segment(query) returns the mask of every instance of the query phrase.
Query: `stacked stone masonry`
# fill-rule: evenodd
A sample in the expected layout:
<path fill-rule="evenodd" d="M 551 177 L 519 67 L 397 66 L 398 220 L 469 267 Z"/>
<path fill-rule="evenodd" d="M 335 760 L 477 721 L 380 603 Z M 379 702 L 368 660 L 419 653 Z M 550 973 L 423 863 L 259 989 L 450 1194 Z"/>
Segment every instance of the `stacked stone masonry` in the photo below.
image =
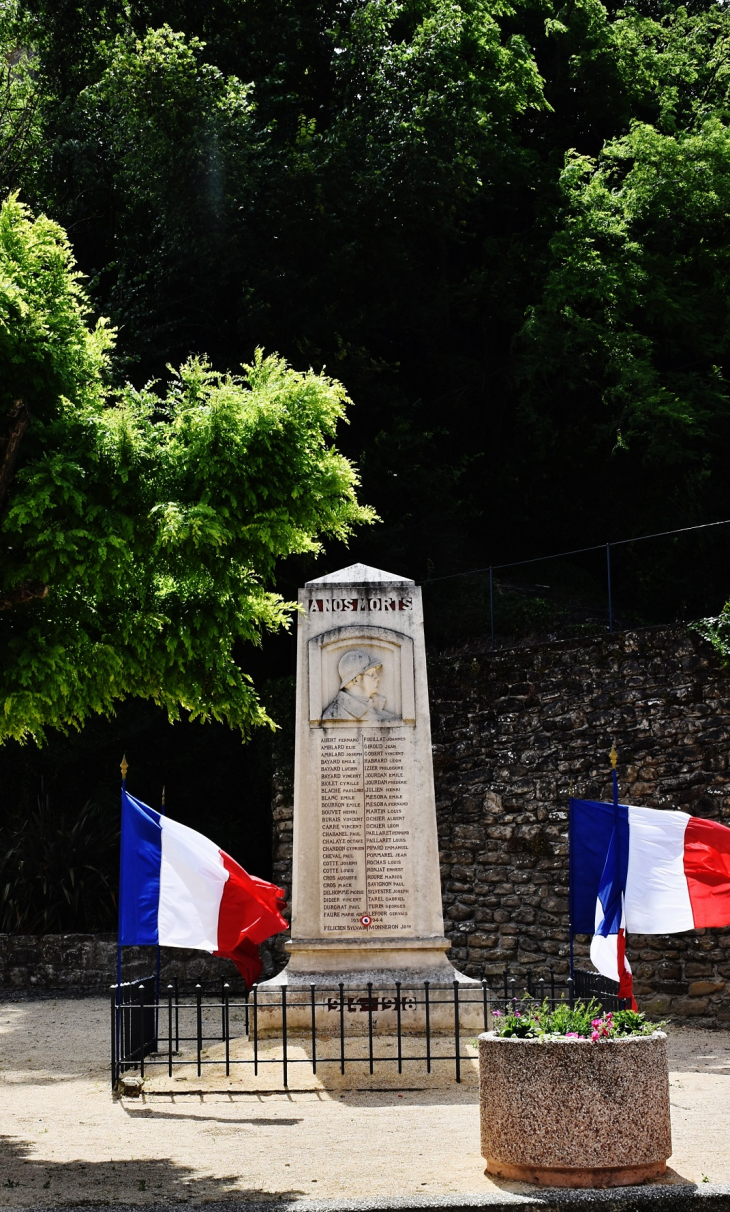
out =
<path fill-rule="evenodd" d="M 637 631 L 498 651 L 474 657 L 446 656 L 431 659 L 429 674 L 444 915 L 454 964 L 470 975 L 499 977 L 507 966 L 517 977 L 530 970 L 539 977 L 551 965 L 559 975 L 568 972 L 568 794 L 595 799 L 611 799 L 608 752 L 614 740 L 618 749 L 622 801 L 659 808 L 676 808 L 730 825 L 730 674 L 707 644 L 683 626 Z M 730 1024 L 730 927 L 665 936 L 629 937 L 629 951 L 640 1006 L 654 1015 L 714 1026 Z M 112 936 L 49 936 L 40 939 L 0 934 L 0 990 L 91 992 L 108 986 L 114 975 L 115 948 Z M 292 750 L 281 750 L 274 785 L 274 879 L 290 893 L 292 853 Z M 166 952 L 162 979 L 219 980 L 223 962 L 196 952 Z M 280 935 L 263 949 L 265 978 L 284 965 L 284 936 Z M 129 977 L 141 975 L 147 956 L 129 957 Z M 576 937 L 577 961 L 587 964 L 588 938 Z"/>
<path fill-rule="evenodd" d="M 561 975 L 568 972 L 568 794 L 593 799 L 611 799 L 609 751 L 614 740 L 618 749 L 622 801 L 658 808 L 675 808 L 730 824 L 728 748 L 730 741 L 730 674 L 706 643 L 684 627 L 652 629 L 503 650 L 474 657 L 437 657 L 430 662 L 429 675 L 444 913 L 453 963 L 468 975 L 543 974 L 550 965 Z M 717 1026 L 730 1023 L 730 929 L 699 930 L 671 936 L 632 936 L 628 942 L 638 1001 L 648 1013 Z M 278 772 L 274 801 L 274 879 L 290 889 L 292 836 L 291 773 L 287 768 Z M 588 938 L 576 936 L 577 962 L 588 967 Z M 283 936 L 277 941 L 274 960 L 283 963 Z"/>
<path fill-rule="evenodd" d="M 111 934 L 19 935 L 0 933 L 0 993 L 4 996 L 97 995 L 106 992 L 116 979 L 116 936 Z M 221 980 L 229 981 L 232 986 L 240 987 L 240 979 L 233 963 L 199 951 L 173 948 L 161 948 L 161 988 L 176 978 L 186 987 L 199 982 L 207 989 L 218 987 Z M 155 965 L 155 954 L 152 948 L 124 948 L 123 981 L 137 980 L 151 975 Z"/>

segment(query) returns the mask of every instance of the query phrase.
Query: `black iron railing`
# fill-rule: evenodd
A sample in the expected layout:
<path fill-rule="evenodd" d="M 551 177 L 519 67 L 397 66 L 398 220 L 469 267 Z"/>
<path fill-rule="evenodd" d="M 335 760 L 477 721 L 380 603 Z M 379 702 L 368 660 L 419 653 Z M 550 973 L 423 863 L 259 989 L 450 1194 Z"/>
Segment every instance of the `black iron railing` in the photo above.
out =
<path fill-rule="evenodd" d="M 227 1078 L 233 1068 L 247 1068 L 257 1077 L 263 1066 L 280 1066 L 284 1088 L 288 1086 L 291 1066 L 308 1065 L 314 1075 L 320 1066 L 335 1065 L 343 1076 L 348 1065 L 361 1064 L 372 1076 L 376 1066 L 396 1066 L 400 1075 L 415 1062 L 424 1064 L 427 1074 L 451 1064 L 455 1082 L 461 1082 L 463 1062 L 472 1060 L 475 1052 L 463 1052 L 463 1042 L 491 1028 L 493 1012 L 530 1002 L 535 1005 L 595 999 L 604 1010 L 625 1008 L 617 996 L 618 986 L 595 973 L 576 971 L 574 981 L 558 978 L 551 970 L 546 977 L 514 977 L 507 971 L 495 989 L 493 978 L 471 983 L 405 985 L 402 981 L 389 986 L 367 984 L 362 987 L 256 985 L 249 991 L 221 983 L 219 990 L 181 990 L 175 981 L 155 995 L 155 979 L 111 988 L 111 1075 L 113 1088 L 127 1069 L 138 1069 L 142 1078 L 151 1071 L 174 1073 L 175 1069 L 194 1067 L 199 1077 L 206 1066 L 222 1066 Z M 247 1041 L 247 1055 L 231 1055 L 231 1043 Z"/>
<path fill-rule="evenodd" d="M 155 1001 L 150 999 L 156 988 L 156 978 L 151 976 L 136 982 L 126 982 L 114 987 L 112 996 L 111 1035 L 114 1078 L 115 1083 L 123 1071 L 143 1065 L 145 1056 L 156 1051 L 158 1046 L 157 1035 L 158 1013 Z"/>

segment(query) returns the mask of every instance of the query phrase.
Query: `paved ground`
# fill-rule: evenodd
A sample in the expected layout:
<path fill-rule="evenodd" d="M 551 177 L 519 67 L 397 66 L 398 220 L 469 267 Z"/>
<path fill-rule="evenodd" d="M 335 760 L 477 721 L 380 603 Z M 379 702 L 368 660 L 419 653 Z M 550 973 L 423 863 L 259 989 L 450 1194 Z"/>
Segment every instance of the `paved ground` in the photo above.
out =
<path fill-rule="evenodd" d="M 202 1082 L 191 1068 L 182 1079 L 156 1078 L 141 1099 L 111 1099 L 107 1070 L 109 1011 L 105 1000 L 0 1003 L 0 1208 L 22 1208 L 79 1203 L 152 1204 L 236 1200 L 338 1200 L 374 1201 L 383 1197 L 443 1197 L 452 1200 L 527 1194 L 530 1189 L 514 1184 L 494 1184 L 484 1176 L 479 1150 L 478 1105 L 474 1066 L 460 1088 L 444 1075 L 427 1090 L 411 1088 L 424 1082 L 414 1067 L 399 1089 L 357 1073 L 343 1080 L 306 1074 L 304 1065 L 293 1072 L 297 1089 L 282 1093 L 278 1064 L 264 1070 L 254 1090 L 252 1074 L 226 1080 L 222 1066 L 211 1067 Z M 730 1033 L 670 1028 L 672 1107 L 675 1151 L 670 1163 L 675 1183 L 721 1184 L 730 1182 Z"/>

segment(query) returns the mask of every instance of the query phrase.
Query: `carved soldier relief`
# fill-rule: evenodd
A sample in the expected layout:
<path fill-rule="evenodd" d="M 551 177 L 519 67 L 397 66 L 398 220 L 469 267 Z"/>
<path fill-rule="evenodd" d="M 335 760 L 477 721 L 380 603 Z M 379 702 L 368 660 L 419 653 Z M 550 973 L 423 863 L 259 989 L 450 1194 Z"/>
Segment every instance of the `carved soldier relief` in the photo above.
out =
<path fill-rule="evenodd" d="M 353 649 L 343 654 L 338 663 L 338 671 L 341 681 L 340 691 L 325 709 L 322 715 L 323 721 L 333 720 L 362 723 L 378 723 L 395 719 L 395 714 L 387 709 L 385 695 L 378 693 L 382 677 L 383 663 L 364 649 Z"/>
<path fill-rule="evenodd" d="M 309 641 L 309 679 L 310 725 L 319 727 L 364 726 L 387 727 L 415 724 L 413 645 L 410 637 L 392 629 L 375 626 L 343 626 L 323 633 Z"/>

